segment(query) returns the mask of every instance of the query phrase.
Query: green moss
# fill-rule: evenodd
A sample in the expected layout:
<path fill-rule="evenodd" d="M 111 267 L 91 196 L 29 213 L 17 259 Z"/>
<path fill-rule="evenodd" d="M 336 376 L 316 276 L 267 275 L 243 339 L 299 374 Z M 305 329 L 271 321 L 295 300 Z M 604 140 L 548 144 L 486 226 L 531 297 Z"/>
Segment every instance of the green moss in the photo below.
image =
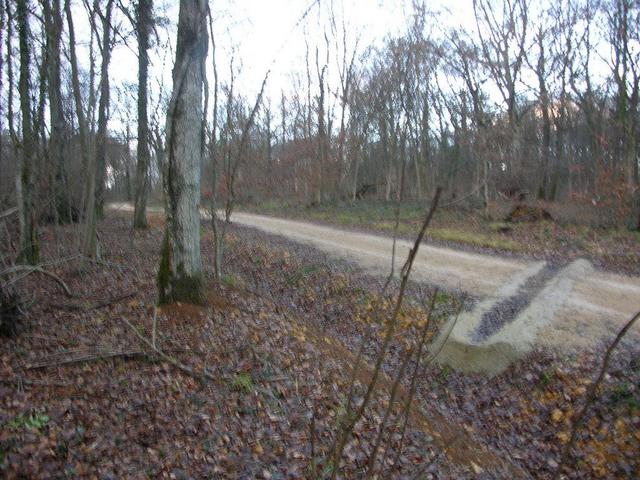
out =
<path fill-rule="evenodd" d="M 172 286 L 171 293 L 172 301 L 177 301 L 196 304 L 200 305 L 205 303 L 206 299 L 205 284 L 203 274 L 192 275 L 178 274 L 171 282 Z"/>
<path fill-rule="evenodd" d="M 237 275 L 229 274 L 223 274 L 220 280 L 223 285 L 230 288 L 241 289 L 245 288 L 245 283 L 243 279 Z"/>
<path fill-rule="evenodd" d="M 300 268 L 292 275 L 288 277 L 286 281 L 287 285 L 292 286 L 296 285 L 302 280 L 308 277 L 317 271 L 318 267 L 314 265 L 305 265 Z"/>
<path fill-rule="evenodd" d="M 490 248 L 505 250 L 519 250 L 520 246 L 517 242 L 499 237 L 473 233 L 459 230 L 444 228 L 436 228 L 428 230 L 427 235 L 434 239 Z"/>
<path fill-rule="evenodd" d="M 453 301 L 454 300 L 454 296 L 444 291 L 439 290 L 436 295 L 435 302 L 436 305 L 448 303 Z"/>
<path fill-rule="evenodd" d="M 190 275 L 184 273 L 183 269 L 179 267 L 176 275 L 172 275 L 171 270 L 171 255 L 168 236 L 168 232 L 165 231 L 161 252 L 161 258 L 157 277 L 159 297 L 159 303 L 164 304 L 178 301 L 183 302 L 197 304 L 204 304 L 206 299 L 205 282 L 202 274 Z"/>
<path fill-rule="evenodd" d="M 161 249 L 161 255 L 158 273 L 157 276 L 157 280 L 159 296 L 159 303 L 162 304 L 171 302 L 170 293 L 170 253 L 168 236 L 168 232 L 165 230 L 164 236 Z"/>
<path fill-rule="evenodd" d="M 243 372 L 236 374 L 232 380 L 232 387 L 233 389 L 242 393 L 249 393 L 253 390 L 254 386 L 253 381 L 251 377 L 248 373 Z"/>
<path fill-rule="evenodd" d="M 514 225 L 509 223 L 503 222 L 492 222 L 488 224 L 488 228 L 493 232 L 499 233 L 505 230 L 512 230 L 514 227 Z"/>

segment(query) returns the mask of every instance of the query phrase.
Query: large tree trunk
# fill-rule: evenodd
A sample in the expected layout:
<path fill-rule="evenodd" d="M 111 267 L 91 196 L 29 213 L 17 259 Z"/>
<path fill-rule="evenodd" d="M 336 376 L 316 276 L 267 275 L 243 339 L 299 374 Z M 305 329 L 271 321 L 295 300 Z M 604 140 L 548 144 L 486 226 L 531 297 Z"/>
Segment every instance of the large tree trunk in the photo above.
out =
<path fill-rule="evenodd" d="M 78 122 L 78 128 L 80 144 L 83 159 L 83 166 L 89 170 L 92 155 L 89 153 L 87 118 L 82 103 L 82 95 L 79 77 L 79 70 L 75 45 L 75 32 L 70 4 L 70 0 L 65 0 L 65 12 L 68 26 L 69 36 L 69 58 L 71 69 L 71 83 L 74 100 L 74 104 L 76 115 Z"/>
<path fill-rule="evenodd" d="M 66 142 L 65 135 L 66 130 L 64 112 L 62 106 L 61 81 L 61 53 L 62 18 L 60 0 L 43 0 L 47 36 L 48 56 L 48 90 L 49 98 L 50 130 L 48 158 L 52 172 L 52 211 L 54 220 L 64 223 L 71 222 L 73 218 L 68 192 L 68 185 L 66 173 L 64 150 Z"/>
<path fill-rule="evenodd" d="M 136 179 L 134 221 L 134 228 L 147 228 L 146 208 L 148 189 L 148 172 L 150 161 L 149 134 L 147 108 L 148 64 L 149 33 L 151 26 L 152 0 L 139 0 L 136 12 L 136 30 L 138 38 L 138 69 L 139 73 L 138 92 L 138 133 Z"/>
<path fill-rule="evenodd" d="M 5 25 L 5 4 L 0 0 L 0 72 L 3 72 L 3 59 L 4 61 L 2 46 L 3 48 L 3 37 L 6 27 L 8 31 L 8 26 Z M 0 135 L 0 179 L 3 174 L 4 147 L 3 142 L 3 135 Z M 4 104 L 0 101 L 0 132 L 4 132 L 4 117 L 3 113 Z M 0 74 L 0 91 L 3 91 L 3 76 Z"/>
<path fill-rule="evenodd" d="M 159 299 L 161 303 L 176 301 L 202 303 L 205 297 L 200 250 L 200 172 L 203 155 L 203 104 L 204 62 L 208 45 L 206 21 L 207 13 L 207 4 L 205 0 L 181 0 L 180 5 L 175 65 L 173 71 L 173 90 L 167 117 L 167 150 L 163 175 L 165 199 L 166 229 L 158 275 Z"/>
<path fill-rule="evenodd" d="M 97 217 L 102 217 L 104 209 L 104 188 L 106 173 L 106 158 L 107 126 L 109 114 L 110 85 L 109 80 L 109 69 L 113 44 L 112 37 L 111 16 L 114 0 L 108 0 L 102 18 L 102 47 L 101 51 L 102 57 L 100 83 L 100 96 L 98 108 L 98 126 L 96 140 L 96 169 L 95 192 L 95 213 Z"/>
<path fill-rule="evenodd" d="M 21 150 L 18 160 L 19 164 L 16 179 L 16 194 L 19 213 L 20 237 L 20 250 L 19 261 L 35 265 L 39 259 L 39 247 L 37 235 L 37 220 L 35 208 L 35 134 L 32 123 L 30 93 L 30 51 L 29 47 L 31 40 L 29 36 L 28 0 L 17 0 L 16 5 L 16 16 L 18 24 L 20 59 L 20 67 L 19 88 L 22 123 L 22 137 Z"/>

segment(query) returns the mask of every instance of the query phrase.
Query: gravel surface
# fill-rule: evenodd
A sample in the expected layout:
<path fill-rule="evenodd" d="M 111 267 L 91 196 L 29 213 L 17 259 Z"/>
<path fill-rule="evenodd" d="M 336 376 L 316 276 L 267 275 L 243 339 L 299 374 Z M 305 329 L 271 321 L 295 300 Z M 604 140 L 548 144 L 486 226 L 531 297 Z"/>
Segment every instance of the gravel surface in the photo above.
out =
<path fill-rule="evenodd" d="M 486 339 L 500 330 L 503 326 L 512 321 L 529 305 L 532 300 L 558 272 L 561 267 L 557 265 L 546 264 L 538 273 L 530 277 L 526 281 L 518 290 L 516 294 L 496 302 L 492 309 L 484 313 L 480 323 L 475 331 L 474 340 L 480 342 Z"/>

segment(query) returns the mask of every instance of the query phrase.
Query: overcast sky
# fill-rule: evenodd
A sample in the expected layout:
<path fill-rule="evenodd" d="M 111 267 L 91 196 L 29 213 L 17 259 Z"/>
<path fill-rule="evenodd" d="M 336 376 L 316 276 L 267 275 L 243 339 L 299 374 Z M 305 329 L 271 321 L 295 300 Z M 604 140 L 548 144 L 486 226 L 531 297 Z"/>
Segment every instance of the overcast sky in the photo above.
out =
<path fill-rule="evenodd" d="M 313 63 L 316 45 L 324 46 L 323 30 L 329 26 L 328 16 L 332 4 L 339 23 L 344 15 L 350 49 L 359 38 L 359 51 L 370 45 L 379 45 L 386 36 L 402 33 L 412 9 L 410 0 L 321 0 L 322 8 L 313 7 L 303 22 L 296 26 L 305 11 L 312 4 L 311 0 L 219 0 L 212 3 L 217 50 L 218 69 L 222 82 L 229 78 L 229 60 L 233 54 L 239 69 L 238 82 L 240 89 L 248 94 L 256 93 L 267 70 L 272 67 L 268 89 L 271 96 L 278 97 L 281 89 L 289 90 L 292 74 L 305 72 L 305 38 L 308 38 Z M 137 81 L 137 62 L 135 54 L 127 46 L 119 45 L 114 52 L 111 77 L 114 84 Z M 443 21 L 449 25 L 464 24 L 468 27 L 473 27 L 472 0 L 460 0 L 453 2 L 439 0 L 429 2 L 429 9 L 436 10 L 448 9 L 451 13 L 442 13 Z M 175 38 L 172 34 L 171 51 L 165 52 L 162 46 L 152 53 L 153 71 L 156 75 L 164 71 L 166 87 L 170 89 L 170 73 L 173 63 L 172 53 L 175 46 Z M 156 6 L 164 11 L 175 33 L 178 16 L 178 1 L 156 0 Z M 131 48 L 135 49 L 135 40 L 131 40 Z M 329 60 L 335 64 L 335 57 Z"/>
<path fill-rule="evenodd" d="M 313 0 L 215 0 L 211 2 L 214 21 L 214 30 L 217 46 L 216 55 L 220 82 L 225 83 L 229 78 L 229 61 L 233 55 L 237 69 L 236 90 L 247 96 L 248 102 L 253 102 L 267 70 L 272 68 L 266 94 L 273 100 L 276 111 L 281 89 L 287 94 L 291 90 L 295 74 L 302 76 L 302 84 L 306 89 L 305 59 L 306 39 L 310 49 L 312 74 L 315 78 L 315 47 L 324 48 L 324 32 L 329 33 L 330 41 L 336 42 L 329 29 L 331 11 L 336 16 L 339 31 L 344 17 L 347 34 L 347 49 L 351 50 L 358 38 L 359 54 L 367 47 L 380 45 L 385 38 L 405 33 L 413 9 L 412 0 L 322 0 L 311 9 L 305 19 L 299 22 L 305 11 L 313 4 Z M 150 52 L 152 76 L 164 78 L 164 90 L 169 93 L 172 87 L 171 70 L 173 66 L 179 2 L 175 0 L 154 0 L 156 12 L 165 17 L 169 26 L 166 38 Z M 473 0 L 428 0 L 425 7 L 438 15 L 435 28 L 443 32 L 452 27 L 475 32 L 476 26 L 473 11 Z M 129 47 L 120 43 L 114 51 L 110 75 L 114 88 L 126 82 L 137 85 L 137 65 L 135 37 L 129 37 Z M 78 1 L 76 11 L 79 18 L 79 38 L 88 39 L 88 29 L 85 10 Z M 329 60 L 328 81 L 335 91 L 337 82 L 337 60 L 333 52 Z M 531 1 L 529 17 L 534 22 L 538 10 L 550 0 Z M 595 70 L 608 75 L 608 70 L 602 59 L 595 57 Z M 116 107 L 112 112 L 112 126 L 118 129 L 117 124 L 123 121 Z M 497 101 L 501 100 L 494 85 L 487 83 L 488 94 Z M 157 97 L 157 80 L 151 78 L 151 104 Z M 209 83 L 213 85 L 210 55 L 207 61 Z M 535 86 L 535 79 L 527 79 L 525 71 L 525 81 Z M 88 58 L 88 51 L 80 57 Z M 135 115 L 131 120 L 135 124 Z"/>

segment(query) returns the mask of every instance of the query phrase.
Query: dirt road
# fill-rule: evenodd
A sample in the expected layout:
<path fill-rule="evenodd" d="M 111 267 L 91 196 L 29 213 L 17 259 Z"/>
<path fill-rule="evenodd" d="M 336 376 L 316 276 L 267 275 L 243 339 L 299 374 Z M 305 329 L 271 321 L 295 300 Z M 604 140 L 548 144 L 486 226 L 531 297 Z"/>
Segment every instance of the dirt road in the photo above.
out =
<path fill-rule="evenodd" d="M 504 342 L 500 327 L 494 332 L 493 337 L 477 339 L 472 336 L 486 322 L 491 321 L 491 310 L 506 310 L 512 315 L 502 319 L 505 325 L 511 324 L 511 333 L 521 344 L 523 340 L 528 344 L 519 346 L 526 350 L 533 342 L 562 349 L 588 347 L 618 331 L 622 324 L 640 309 L 640 277 L 633 277 L 596 270 L 584 259 L 561 268 L 550 268 L 543 262 L 463 251 L 423 244 L 415 261 L 412 278 L 451 289 L 464 291 L 481 299 L 482 307 L 464 317 L 459 325 L 467 334 L 466 347 L 493 341 Z M 356 263 L 370 272 L 381 275 L 389 274 L 391 263 L 392 239 L 388 237 L 345 230 L 304 222 L 238 212 L 231 217 L 233 222 L 314 246 L 330 254 Z M 406 241 L 398 240 L 396 249 L 396 273 L 401 267 L 412 244 Z M 636 338 L 640 337 L 640 328 L 635 328 Z"/>
<path fill-rule="evenodd" d="M 503 340 L 499 336 L 504 326 L 511 326 L 510 335 L 518 336 L 526 330 L 525 341 L 564 349 L 589 346 L 616 333 L 624 322 L 640 309 L 640 278 L 602 271 L 594 268 L 587 260 L 580 260 L 561 268 L 549 266 L 545 262 L 464 251 L 423 244 L 415 261 L 412 278 L 417 281 L 429 282 L 444 288 L 466 292 L 480 299 L 478 309 L 461 319 L 458 333 L 472 346 Z M 316 224 L 247 213 L 237 212 L 232 215 L 232 222 L 311 245 L 332 255 L 355 263 L 374 274 L 388 275 L 391 265 L 392 238 L 346 230 Z M 396 273 L 401 267 L 411 245 L 408 241 L 398 240 L 396 248 Z M 119 203 L 114 208 L 129 210 L 128 206 Z M 635 328 L 633 334 L 640 339 L 640 328 Z M 483 330 L 491 331 L 491 335 L 478 335 Z"/>

